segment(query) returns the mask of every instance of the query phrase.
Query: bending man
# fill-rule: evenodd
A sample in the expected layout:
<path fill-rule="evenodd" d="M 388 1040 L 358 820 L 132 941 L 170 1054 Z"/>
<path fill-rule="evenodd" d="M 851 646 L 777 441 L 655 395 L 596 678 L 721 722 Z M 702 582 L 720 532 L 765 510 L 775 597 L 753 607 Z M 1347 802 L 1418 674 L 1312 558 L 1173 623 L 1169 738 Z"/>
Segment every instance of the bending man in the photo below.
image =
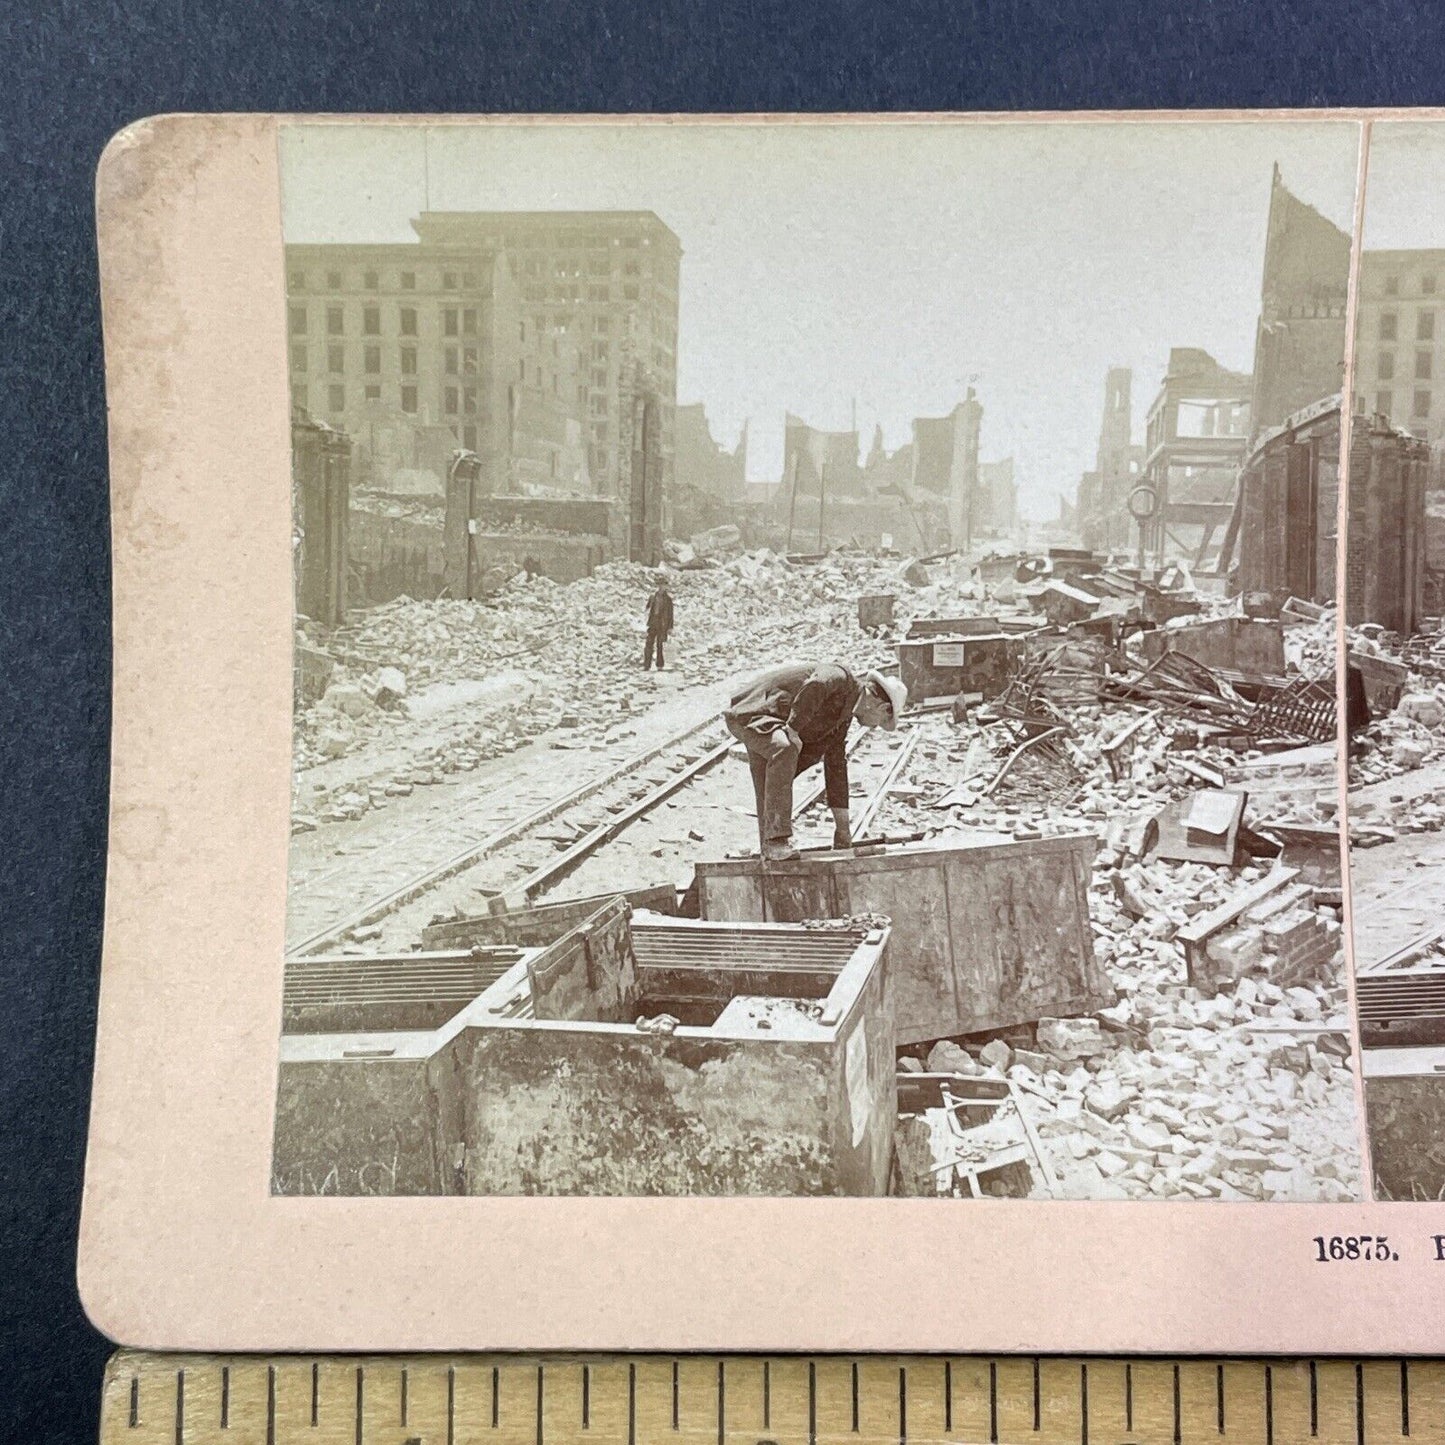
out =
<path fill-rule="evenodd" d="M 839 664 L 797 664 L 783 665 L 755 676 L 735 695 L 723 716 L 730 732 L 747 747 L 755 792 L 761 853 L 773 862 L 798 856 L 791 844 L 794 778 L 821 760 L 824 768 L 826 799 L 834 817 L 834 848 L 851 847 L 846 739 L 854 717 L 864 726 L 893 730 L 907 702 L 907 692 L 900 680 L 871 670 L 860 680 Z"/>

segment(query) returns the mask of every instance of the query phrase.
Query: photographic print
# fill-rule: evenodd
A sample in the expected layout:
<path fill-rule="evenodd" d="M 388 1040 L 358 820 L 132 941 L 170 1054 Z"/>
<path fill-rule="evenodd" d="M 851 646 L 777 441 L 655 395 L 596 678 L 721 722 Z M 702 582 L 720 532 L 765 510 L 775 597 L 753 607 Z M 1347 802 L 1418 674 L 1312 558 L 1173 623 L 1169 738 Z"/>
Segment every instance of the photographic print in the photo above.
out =
<path fill-rule="evenodd" d="M 1021 123 L 282 123 L 279 137 L 293 492 L 294 703 L 289 898 L 271 1191 L 296 1196 L 558 1195 L 903 1196 L 969 1200 L 1346 1201 L 1362 1196 L 1358 1083 L 1342 934 L 1336 682 L 1341 413 L 1359 124 L 1262 120 L 1163 123 L 1140 119 Z M 1408 577 L 1368 563 L 1350 577 L 1351 705 L 1368 707 L 1359 802 L 1428 771 L 1443 709 L 1416 636 L 1428 609 L 1423 565 Z M 1388 249 L 1365 254 L 1360 334 L 1404 339 L 1364 359 L 1358 385 L 1390 422 L 1355 438 L 1379 476 L 1426 475 L 1434 311 L 1414 294 L 1435 272 Z M 1351 497 L 1351 528 L 1384 515 L 1368 482 Z"/>
<path fill-rule="evenodd" d="M 1445 643 L 1441 637 L 1445 479 L 1442 475 L 1442 370 L 1436 360 L 1437 288 L 1445 283 L 1445 210 L 1438 201 L 1438 181 L 1445 176 L 1445 128 L 1437 121 L 1381 121 L 1372 126 L 1365 200 L 1355 352 L 1355 426 L 1349 480 L 1350 565 L 1346 583 L 1346 637 L 1353 694 L 1348 801 L 1354 954 L 1369 1145 L 1377 1198 L 1402 1202 L 1445 1198 L 1445 1059 L 1440 992 L 1442 973 L 1441 885 L 1445 872 L 1440 830 L 1445 820 Z"/>

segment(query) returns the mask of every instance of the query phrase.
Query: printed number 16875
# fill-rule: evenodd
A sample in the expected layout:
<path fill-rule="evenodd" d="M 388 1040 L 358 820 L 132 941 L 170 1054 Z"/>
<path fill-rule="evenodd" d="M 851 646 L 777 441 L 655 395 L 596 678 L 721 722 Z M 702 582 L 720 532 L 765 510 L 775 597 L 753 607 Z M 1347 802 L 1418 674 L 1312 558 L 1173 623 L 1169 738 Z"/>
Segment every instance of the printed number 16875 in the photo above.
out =
<path fill-rule="evenodd" d="M 1351 1261 L 1369 1261 L 1391 1262 L 1398 1261 L 1400 1255 L 1389 1247 L 1386 1236 L 1314 1236 L 1313 1241 L 1317 1251 L 1316 1262 Z"/>

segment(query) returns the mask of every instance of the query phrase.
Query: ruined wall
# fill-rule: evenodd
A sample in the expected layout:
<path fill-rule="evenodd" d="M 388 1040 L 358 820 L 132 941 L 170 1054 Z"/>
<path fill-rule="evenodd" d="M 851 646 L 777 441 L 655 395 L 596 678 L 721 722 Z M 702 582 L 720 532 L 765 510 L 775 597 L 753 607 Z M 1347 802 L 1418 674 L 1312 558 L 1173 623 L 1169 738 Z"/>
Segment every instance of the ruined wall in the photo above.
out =
<path fill-rule="evenodd" d="M 594 1030 L 521 1028 L 472 1029 L 467 1077 L 467 1193 L 545 1195 L 824 1195 L 844 1193 L 843 1169 L 853 1179 L 852 1160 L 839 1159 L 830 1103 L 833 1046 L 826 1044 L 712 1040 Z"/>
<path fill-rule="evenodd" d="M 1391 630 L 1406 633 L 1417 629 L 1423 612 L 1425 584 L 1425 488 L 1429 449 L 1424 441 L 1357 420 L 1351 447 L 1345 607 L 1347 620 L 1352 626 L 1371 621 Z"/>
<path fill-rule="evenodd" d="M 496 529 L 516 525 L 532 526 L 544 531 L 583 536 L 608 535 L 612 505 L 604 499 L 506 496 L 490 496 L 479 501 L 477 509 L 478 521 L 485 529 Z"/>
<path fill-rule="evenodd" d="M 1408 1077 L 1367 1079 L 1364 1085 L 1371 1156 L 1378 1194 L 1397 1200 L 1438 1200 L 1445 1191 L 1445 1077 Z"/>
<path fill-rule="evenodd" d="M 610 549 L 606 537 L 571 536 L 563 537 L 516 533 L 481 533 L 475 539 L 485 589 L 489 587 L 492 573 L 501 572 L 510 577 L 523 570 L 526 560 L 532 557 L 540 566 L 541 574 L 554 582 L 569 583 L 589 576 L 610 557 Z"/>
<path fill-rule="evenodd" d="M 1210 668 L 1233 670 L 1279 677 L 1285 674 L 1285 660 L 1282 631 L 1278 625 L 1268 621 L 1242 618 L 1219 618 L 1173 627 L 1161 628 L 1142 634 L 1140 641 L 1142 655 L 1151 662 L 1169 651 L 1178 652 Z"/>
<path fill-rule="evenodd" d="M 432 521 L 401 517 L 390 517 L 352 507 L 349 530 L 349 563 L 359 594 L 359 605 L 377 605 L 401 596 L 430 600 L 440 595 L 445 582 L 445 552 L 443 528 L 440 519 Z"/>

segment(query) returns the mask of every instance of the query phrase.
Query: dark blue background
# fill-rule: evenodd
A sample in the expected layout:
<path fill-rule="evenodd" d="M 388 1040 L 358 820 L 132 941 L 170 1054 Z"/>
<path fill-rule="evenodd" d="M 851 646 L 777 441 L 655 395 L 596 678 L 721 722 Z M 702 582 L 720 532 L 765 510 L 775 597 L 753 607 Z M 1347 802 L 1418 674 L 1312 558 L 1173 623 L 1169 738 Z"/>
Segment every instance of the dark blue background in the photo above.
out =
<path fill-rule="evenodd" d="M 497 111 L 1013 109 L 1438 104 L 1445 100 L 1445 22 L 1409 0 L 1141 0 L 1103 5 L 1025 0 L 844 0 L 783 3 L 676 0 L 650 6 L 563 0 L 482 5 L 367 0 L 44 4 L 6 0 L 0 4 L 0 981 L 0 1194 L 4 1232 L 0 1261 L 0 1441 L 81 1442 L 94 1439 L 100 1374 L 109 1347 L 83 1321 L 72 1280 L 103 899 L 109 684 L 106 437 L 92 204 L 93 166 L 108 136 L 135 117 L 174 110 Z"/>

